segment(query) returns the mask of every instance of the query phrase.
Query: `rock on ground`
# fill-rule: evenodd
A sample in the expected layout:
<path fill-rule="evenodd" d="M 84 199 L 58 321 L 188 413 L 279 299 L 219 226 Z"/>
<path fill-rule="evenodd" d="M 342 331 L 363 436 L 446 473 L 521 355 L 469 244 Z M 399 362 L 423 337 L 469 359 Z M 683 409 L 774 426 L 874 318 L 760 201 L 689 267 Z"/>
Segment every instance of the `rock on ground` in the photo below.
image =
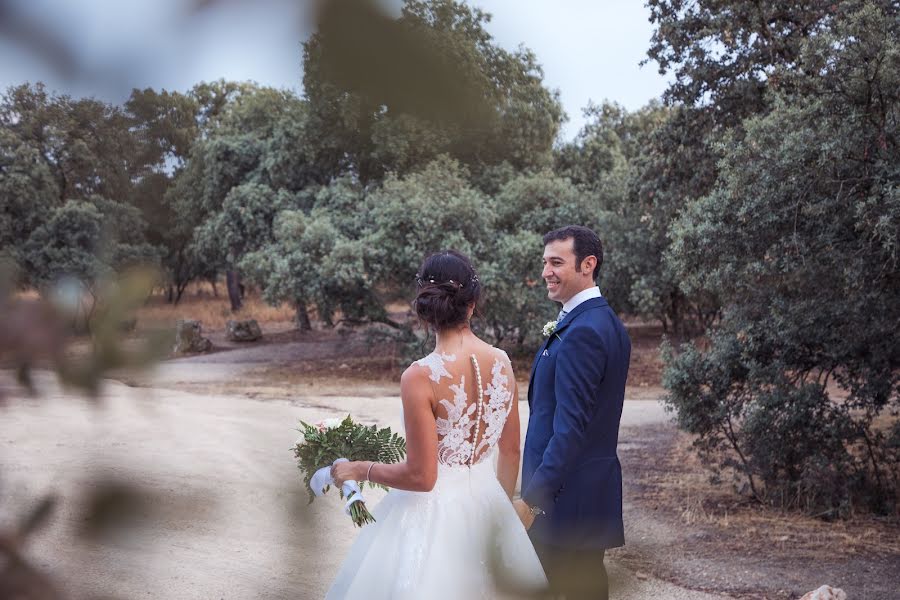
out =
<path fill-rule="evenodd" d="M 262 337 L 262 332 L 258 322 L 254 319 L 240 321 L 232 320 L 227 321 L 226 326 L 226 338 L 231 341 L 240 342 L 250 342 L 258 340 Z"/>
<path fill-rule="evenodd" d="M 212 344 L 209 339 L 202 336 L 201 322 L 196 320 L 184 319 L 176 322 L 176 337 L 173 352 L 177 354 L 188 353 L 196 353 L 207 352 L 212 348 Z"/>
<path fill-rule="evenodd" d="M 806 594 L 800 600 L 847 600 L 847 595 L 841 588 L 833 588 L 827 585 L 823 585 L 817 589 Z"/>

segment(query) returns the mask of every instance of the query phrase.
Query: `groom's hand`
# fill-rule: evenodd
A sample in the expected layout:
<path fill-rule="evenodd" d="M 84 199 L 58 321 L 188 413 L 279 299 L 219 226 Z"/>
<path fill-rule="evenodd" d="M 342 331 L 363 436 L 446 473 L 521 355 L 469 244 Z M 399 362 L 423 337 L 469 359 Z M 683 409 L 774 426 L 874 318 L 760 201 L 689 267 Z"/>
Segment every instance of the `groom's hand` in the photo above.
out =
<path fill-rule="evenodd" d="M 535 517 L 532 513 L 531 509 L 522 499 L 517 499 L 513 501 L 514 510 L 515 509 L 527 532 L 533 524 Z"/>

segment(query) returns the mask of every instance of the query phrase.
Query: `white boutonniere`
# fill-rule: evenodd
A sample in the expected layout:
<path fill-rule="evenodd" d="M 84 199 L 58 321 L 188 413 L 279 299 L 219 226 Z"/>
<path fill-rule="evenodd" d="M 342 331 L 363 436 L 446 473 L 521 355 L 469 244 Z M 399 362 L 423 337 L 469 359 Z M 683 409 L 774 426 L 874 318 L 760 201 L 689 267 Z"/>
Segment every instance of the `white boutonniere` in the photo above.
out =
<path fill-rule="evenodd" d="M 542 332 L 544 337 L 550 337 L 556 330 L 558 322 L 557 320 L 547 322 L 543 327 Z"/>

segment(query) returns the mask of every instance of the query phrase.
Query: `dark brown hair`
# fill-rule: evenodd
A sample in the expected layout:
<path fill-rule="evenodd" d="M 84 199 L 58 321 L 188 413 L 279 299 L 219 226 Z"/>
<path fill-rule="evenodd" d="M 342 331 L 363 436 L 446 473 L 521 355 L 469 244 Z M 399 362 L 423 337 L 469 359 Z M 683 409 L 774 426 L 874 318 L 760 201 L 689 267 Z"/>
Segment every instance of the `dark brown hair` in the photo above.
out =
<path fill-rule="evenodd" d="M 418 292 L 413 304 L 416 313 L 421 320 L 440 331 L 462 325 L 467 319 L 469 306 L 475 305 L 476 309 L 481 295 L 481 284 L 470 261 L 465 255 L 453 250 L 446 250 L 429 255 L 422 263 L 416 276 Z"/>

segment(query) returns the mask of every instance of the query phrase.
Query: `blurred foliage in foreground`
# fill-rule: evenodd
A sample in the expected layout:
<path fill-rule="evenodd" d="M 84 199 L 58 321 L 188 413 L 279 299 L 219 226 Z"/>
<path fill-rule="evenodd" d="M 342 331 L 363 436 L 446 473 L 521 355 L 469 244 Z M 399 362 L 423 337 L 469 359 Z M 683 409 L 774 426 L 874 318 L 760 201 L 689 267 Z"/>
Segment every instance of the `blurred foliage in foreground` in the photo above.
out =
<path fill-rule="evenodd" d="M 9 88 L 0 103 L 0 252 L 20 266 L 19 284 L 46 290 L 64 275 L 75 277 L 90 295 L 108 274 L 147 259 L 161 265 L 173 303 L 191 280 L 226 273 L 233 310 L 240 310 L 240 280 L 258 285 L 269 302 L 293 302 L 300 327 L 309 327 L 312 310 L 322 322 L 383 323 L 414 347 L 410 324 L 391 318 L 386 306 L 410 295 L 417 262 L 428 252 L 452 246 L 473 256 L 488 290 L 480 331 L 495 342 L 525 353 L 538 342 L 541 322 L 553 315 L 539 279 L 542 232 L 574 221 L 598 229 L 607 246 L 601 286 L 617 311 L 658 320 L 669 333 L 703 335 L 697 342 L 668 349 L 666 383 L 680 422 L 753 499 L 834 517 L 865 507 L 888 514 L 897 512 L 900 381 L 899 305 L 900 183 L 897 129 L 900 70 L 897 3 L 888 0 L 798 1 L 765 5 L 747 0 L 715 2 L 648 1 L 656 31 L 647 55 L 676 78 L 661 103 L 631 113 L 611 103 L 588 106 L 589 123 L 572 143 L 554 143 L 564 115 L 532 52 L 500 49 L 485 29 L 487 14 L 452 0 L 407 0 L 398 19 L 378 14 L 366 1 L 323 2 L 317 32 L 303 45 L 304 96 L 247 83 L 203 82 L 186 93 L 137 89 L 123 106 L 53 95 L 38 84 Z"/>
<path fill-rule="evenodd" d="M 24 392 L 40 397 L 41 390 L 33 375 L 38 369 L 52 369 L 63 386 L 77 390 L 98 402 L 102 378 L 113 370 L 148 367 L 164 356 L 170 347 L 171 332 L 149 332 L 140 340 L 134 340 L 126 346 L 122 329 L 156 283 L 159 274 L 151 270 L 141 269 L 125 272 L 122 276 L 95 281 L 95 288 L 89 292 L 76 280 L 64 280 L 48 290 L 47 298 L 24 299 L 13 294 L 13 288 L 8 284 L 16 278 L 9 265 L 0 263 L 0 366 L 14 368 L 20 389 L 12 390 L 0 387 L 0 412 L 11 397 Z M 49 522 L 61 501 L 74 502 L 74 498 L 62 499 L 51 493 L 34 500 L 34 506 L 16 522 L 0 525 L 0 598 L 20 598 L 30 600 L 54 600 L 68 596 L 44 572 L 28 562 L 23 553 L 31 537 Z M 152 512 L 147 501 L 155 492 L 117 481 L 93 482 L 84 500 L 87 506 L 82 516 L 82 537 L 98 540 L 130 528 Z M 91 297 L 92 313 L 89 318 L 92 335 L 87 353 L 69 352 L 75 322 L 84 317 L 78 311 L 88 293 Z"/>

